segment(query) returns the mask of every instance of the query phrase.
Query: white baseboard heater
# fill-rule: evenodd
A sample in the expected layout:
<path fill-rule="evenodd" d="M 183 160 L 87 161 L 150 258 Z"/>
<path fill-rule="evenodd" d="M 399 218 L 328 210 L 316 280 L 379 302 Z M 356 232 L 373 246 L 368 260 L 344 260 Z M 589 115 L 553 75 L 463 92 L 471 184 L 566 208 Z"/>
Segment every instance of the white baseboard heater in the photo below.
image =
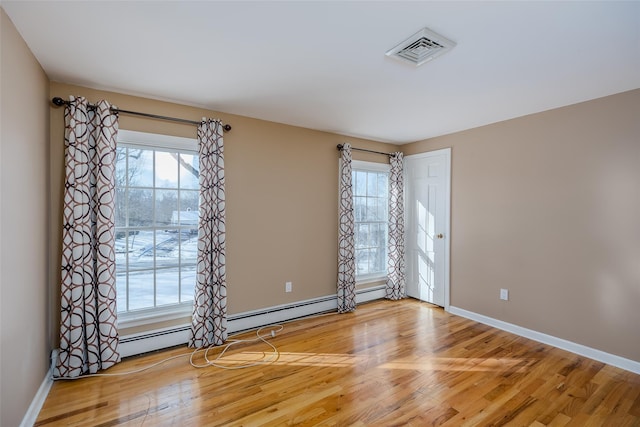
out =
<path fill-rule="evenodd" d="M 232 315 L 227 318 L 228 333 L 234 333 L 252 329 L 271 324 L 288 321 L 316 314 L 333 311 L 337 311 L 337 295 L 316 298 Z M 190 324 L 124 336 L 120 338 L 119 350 L 122 358 L 144 353 L 187 343 Z M 385 285 L 361 289 L 356 291 L 356 302 L 361 303 L 385 298 Z"/>

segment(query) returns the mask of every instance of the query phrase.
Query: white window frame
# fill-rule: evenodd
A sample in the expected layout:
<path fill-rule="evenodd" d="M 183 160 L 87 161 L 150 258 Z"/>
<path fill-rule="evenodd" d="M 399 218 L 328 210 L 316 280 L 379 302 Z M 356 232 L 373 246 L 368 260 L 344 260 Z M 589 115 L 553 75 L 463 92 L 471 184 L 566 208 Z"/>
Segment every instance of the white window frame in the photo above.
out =
<path fill-rule="evenodd" d="M 122 129 L 118 131 L 117 140 L 118 145 L 123 144 L 133 148 L 137 147 L 149 149 L 166 149 L 197 154 L 198 148 L 198 144 L 197 139 L 134 131 Z M 131 311 L 118 313 L 118 328 L 128 328 L 152 324 L 184 318 L 192 315 L 193 306 L 193 302 L 187 302 L 142 309 Z"/>
<path fill-rule="evenodd" d="M 381 163 L 356 160 L 352 160 L 352 173 L 356 171 L 383 172 L 390 176 L 390 164 Z M 385 281 L 387 278 L 387 272 L 376 274 L 357 275 L 357 267 L 356 270 L 356 286 L 363 285 Z M 388 245 L 388 216 L 387 218 L 387 235 L 385 239 L 385 244 Z M 354 216 L 354 229 L 357 228 L 357 223 Z M 388 257 L 388 252 L 385 261 L 385 266 L 387 265 Z M 355 189 L 354 191 L 354 198 L 355 196 Z M 388 208 L 387 210 L 387 216 L 388 214 Z M 355 233 L 354 238 L 355 240 Z"/>

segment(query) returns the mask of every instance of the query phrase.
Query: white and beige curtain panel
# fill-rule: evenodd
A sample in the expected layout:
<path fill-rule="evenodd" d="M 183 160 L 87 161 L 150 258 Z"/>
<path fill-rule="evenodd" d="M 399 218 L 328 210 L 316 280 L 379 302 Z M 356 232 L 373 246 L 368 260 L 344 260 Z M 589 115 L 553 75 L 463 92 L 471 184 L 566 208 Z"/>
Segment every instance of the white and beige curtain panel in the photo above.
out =
<path fill-rule="evenodd" d="M 352 184 L 352 161 L 351 148 L 350 144 L 345 143 L 342 148 L 341 155 L 339 183 L 339 221 L 338 244 L 338 272 L 337 291 L 338 313 L 344 313 L 354 311 L 356 307 L 355 278 L 355 253 L 354 230 L 353 195 Z"/>
<path fill-rule="evenodd" d="M 71 378 L 105 369 L 119 362 L 118 344 L 115 273 L 115 229 L 114 216 L 116 137 L 118 129 L 118 115 L 112 113 L 107 101 L 100 101 L 92 110 L 84 97 L 71 97 L 65 112 L 65 184 L 63 204 L 60 351 L 54 376 Z"/>
<path fill-rule="evenodd" d="M 403 152 L 397 152 L 389 158 L 391 165 L 389 179 L 389 213 L 388 236 L 388 275 L 386 287 L 386 299 L 397 300 L 406 297 L 405 266 L 404 212 L 403 175 Z"/>
<path fill-rule="evenodd" d="M 208 120 L 199 125 L 198 132 L 200 175 L 199 173 L 200 197 L 200 211 L 198 241 L 197 270 L 193 312 L 189 341 L 189 347 L 200 348 L 224 343 L 228 337 L 227 328 L 226 265 L 225 214 L 225 189 L 223 127 L 222 122 L 215 120 Z"/>

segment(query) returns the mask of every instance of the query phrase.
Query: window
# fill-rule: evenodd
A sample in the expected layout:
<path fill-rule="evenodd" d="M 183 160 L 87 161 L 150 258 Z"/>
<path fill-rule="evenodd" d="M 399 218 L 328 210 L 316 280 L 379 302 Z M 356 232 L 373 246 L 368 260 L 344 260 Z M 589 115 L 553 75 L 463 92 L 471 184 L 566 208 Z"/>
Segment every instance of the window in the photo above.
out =
<path fill-rule="evenodd" d="M 120 130 L 118 137 L 118 145 L 116 157 L 116 242 L 116 279 L 118 314 L 122 320 L 138 319 L 141 315 L 156 316 L 169 312 L 186 314 L 191 311 L 195 285 L 199 196 L 197 144 L 195 140 Z"/>
<path fill-rule="evenodd" d="M 357 161 L 352 161 L 352 179 L 354 204 L 355 236 L 356 278 L 359 282 L 378 279 L 387 276 L 387 240 L 388 218 L 388 191 L 389 165 Z"/>

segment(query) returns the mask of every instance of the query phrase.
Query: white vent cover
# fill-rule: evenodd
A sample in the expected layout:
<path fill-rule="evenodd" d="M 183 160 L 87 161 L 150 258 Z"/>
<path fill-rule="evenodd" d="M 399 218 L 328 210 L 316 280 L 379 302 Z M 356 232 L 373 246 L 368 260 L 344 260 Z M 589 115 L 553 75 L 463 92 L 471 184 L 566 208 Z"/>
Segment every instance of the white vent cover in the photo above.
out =
<path fill-rule="evenodd" d="M 424 28 L 385 53 L 387 56 L 394 57 L 403 61 L 409 62 L 417 66 L 419 66 L 447 52 L 454 47 L 456 43 L 426 28 Z"/>

